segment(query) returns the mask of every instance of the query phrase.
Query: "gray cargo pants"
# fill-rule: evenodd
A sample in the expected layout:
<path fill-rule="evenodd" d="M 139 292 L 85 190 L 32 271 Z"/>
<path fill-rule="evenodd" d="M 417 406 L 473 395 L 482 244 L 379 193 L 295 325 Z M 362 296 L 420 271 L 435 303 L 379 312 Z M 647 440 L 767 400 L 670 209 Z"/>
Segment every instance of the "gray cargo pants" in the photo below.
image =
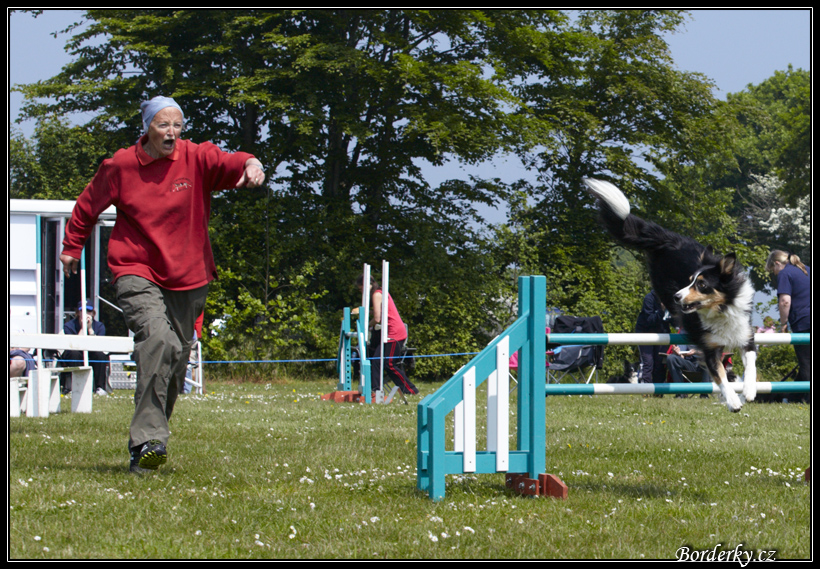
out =
<path fill-rule="evenodd" d="M 168 424 L 178 395 L 182 390 L 191 347 L 193 343 L 195 321 L 204 309 L 208 286 L 186 291 L 167 290 L 141 277 L 126 275 L 118 278 L 115 283 L 118 305 L 122 309 L 128 328 L 134 333 L 135 349 L 133 354 L 137 369 L 137 384 L 135 394 L 135 410 L 129 433 L 129 448 L 140 445 L 150 440 L 158 440 L 167 445 L 170 432 Z"/>

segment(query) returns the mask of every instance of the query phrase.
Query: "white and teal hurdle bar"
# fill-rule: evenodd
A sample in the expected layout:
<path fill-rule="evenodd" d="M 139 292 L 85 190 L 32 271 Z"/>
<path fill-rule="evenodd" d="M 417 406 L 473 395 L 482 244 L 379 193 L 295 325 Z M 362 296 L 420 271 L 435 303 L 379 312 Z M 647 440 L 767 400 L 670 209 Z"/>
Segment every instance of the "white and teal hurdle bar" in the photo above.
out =
<path fill-rule="evenodd" d="M 688 336 L 681 334 L 546 334 L 546 279 L 542 276 L 519 277 L 519 318 L 438 390 L 418 403 L 417 460 L 417 487 L 436 501 L 445 497 L 445 476 L 449 474 L 482 473 L 507 473 L 507 481 L 521 479 L 528 483 L 551 481 L 545 473 L 545 395 L 551 395 L 720 393 L 714 383 L 676 384 L 546 384 L 546 344 L 581 345 L 652 345 L 689 344 Z M 518 449 L 509 449 L 509 355 L 519 351 L 517 420 Z M 487 380 L 487 432 L 484 450 L 479 450 L 476 435 L 476 388 Z M 755 341 L 759 344 L 810 344 L 810 334 L 756 334 Z M 810 392 L 809 382 L 757 383 L 759 393 Z M 452 449 L 447 449 L 446 433 L 447 421 L 452 414 L 454 424 Z M 731 384 L 738 391 L 742 390 L 742 382 Z M 536 493 L 544 494 L 543 488 Z"/>
<path fill-rule="evenodd" d="M 659 394 L 720 394 L 720 389 L 715 383 L 666 383 L 664 384 L 548 384 L 545 389 L 547 395 L 594 395 Z M 691 344 L 689 338 L 684 334 L 619 333 L 613 334 L 564 333 L 547 335 L 548 343 L 566 345 L 654 345 Z M 768 333 L 755 335 L 755 344 L 766 345 L 810 344 L 810 333 Z M 757 393 L 801 393 L 810 391 L 810 382 L 757 382 Z M 742 392 L 742 382 L 732 382 L 731 387 L 737 392 Z"/>

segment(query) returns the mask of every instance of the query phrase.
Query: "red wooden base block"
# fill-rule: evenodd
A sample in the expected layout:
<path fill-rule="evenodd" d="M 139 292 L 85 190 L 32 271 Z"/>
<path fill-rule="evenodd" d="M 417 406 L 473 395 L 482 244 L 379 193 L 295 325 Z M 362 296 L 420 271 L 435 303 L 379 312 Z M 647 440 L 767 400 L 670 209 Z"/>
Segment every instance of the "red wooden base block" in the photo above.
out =
<path fill-rule="evenodd" d="M 329 400 L 335 402 L 348 402 L 359 403 L 364 401 L 364 397 L 359 391 L 335 391 L 321 396 L 321 400 Z"/>
<path fill-rule="evenodd" d="M 507 474 L 505 480 L 506 486 L 521 495 L 534 496 L 539 495 L 540 484 L 538 480 L 528 478 L 526 475 L 520 474 Z"/>
<path fill-rule="evenodd" d="M 810 482 L 811 477 L 810 476 L 810 467 L 808 467 L 805 472 L 805 480 L 806 482 Z"/>
<path fill-rule="evenodd" d="M 568 488 L 557 476 L 549 474 L 543 474 L 539 475 L 538 479 L 531 479 L 523 474 L 507 474 L 505 480 L 507 487 L 522 495 L 531 496 L 548 496 L 560 499 L 567 499 L 568 495 Z"/>
<path fill-rule="evenodd" d="M 549 496 L 560 499 L 566 500 L 568 496 L 568 487 L 557 476 L 550 474 L 540 474 L 539 478 L 542 488 L 542 495 Z"/>

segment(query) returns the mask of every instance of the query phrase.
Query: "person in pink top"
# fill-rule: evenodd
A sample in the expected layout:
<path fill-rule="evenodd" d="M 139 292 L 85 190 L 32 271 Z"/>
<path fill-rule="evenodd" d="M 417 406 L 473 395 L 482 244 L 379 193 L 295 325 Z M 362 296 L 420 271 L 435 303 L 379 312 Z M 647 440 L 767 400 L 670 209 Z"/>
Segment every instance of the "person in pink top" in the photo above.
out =
<path fill-rule="evenodd" d="M 382 306 L 383 292 L 377 285 L 375 279 L 370 278 L 370 319 L 371 339 L 368 352 L 372 362 L 379 361 L 384 352 L 384 370 L 387 375 L 404 394 L 418 394 L 418 389 L 408 378 L 401 364 L 400 358 L 404 351 L 404 345 L 407 338 L 407 330 L 391 297 L 388 293 L 387 322 L 388 340 L 382 345 L 380 335 L 384 320 L 382 313 Z M 371 365 L 371 385 L 375 391 L 381 390 L 380 375 L 380 367 L 376 365 Z M 357 279 L 357 286 L 359 290 L 363 289 L 363 275 Z"/>
<path fill-rule="evenodd" d="M 208 234 L 208 227 L 212 192 L 231 188 L 256 187 L 264 184 L 265 174 L 260 161 L 245 152 L 228 153 L 207 142 L 198 144 L 181 138 L 185 117 L 179 105 L 169 97 L 156 97 L 141 104 L 144 132 L 135 145 L 116 152 L 112 158 L 104 160 L 94 177 L 78 198 L 66 228 L 60 260 L 67 275 L 76 274 L 84 244 L 102 212 L 113 204 L 117 210 L 116 222 L 109 241 L 108 262 L 113 274 L 118 304 L 135 339 L 134 359 L 137 365 L 137 385 L 135 393 L 135 410 L 129 432 L 130 472 L 141 473 L 155 470 L 167 460 L 168 424 L 177 397 L 182 388 L 197 318 L 203 311 L 209 283 L 216 278 L 216 268 Z"/>

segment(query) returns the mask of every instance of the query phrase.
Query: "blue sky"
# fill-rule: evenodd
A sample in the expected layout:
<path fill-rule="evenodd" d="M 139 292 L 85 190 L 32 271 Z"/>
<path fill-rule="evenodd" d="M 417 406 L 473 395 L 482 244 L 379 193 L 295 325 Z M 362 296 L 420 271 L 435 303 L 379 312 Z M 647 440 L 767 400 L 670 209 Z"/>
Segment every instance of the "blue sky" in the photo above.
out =
<path fill-rule="evenodd" d="M 725 98 L 726 94 L 740 91 L 750 84 L 758 84 L 773 75 L 775 71 L 787 70 L 789 63 L 795 68 L 811 70 L 812 11 L 808 9 L 774 10 L 753 9 L 749 10 L 692 10 L 693 17 L 683 30 L 669 37 L 671 52 L 678 67 L 683 70 L 703 73 L 714 81 L 718 89 L 718 96 Z"/>

